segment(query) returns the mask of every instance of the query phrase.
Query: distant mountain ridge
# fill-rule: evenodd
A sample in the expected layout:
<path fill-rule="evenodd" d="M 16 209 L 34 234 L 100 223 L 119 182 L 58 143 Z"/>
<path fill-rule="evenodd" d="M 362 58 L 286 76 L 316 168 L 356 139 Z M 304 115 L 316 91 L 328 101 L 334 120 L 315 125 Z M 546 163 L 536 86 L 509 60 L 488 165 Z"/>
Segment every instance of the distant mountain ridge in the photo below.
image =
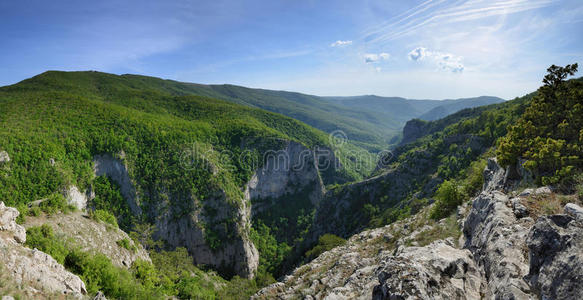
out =
<path fill-rule="evenodd" d="M 405 124 L 409 120 L 416 118 L 435 120 L 456 112 L 462 109 L 472 107 L 503 102 L 501 98 L 484 96 L 480 97 L 449 100 L 412 100 L 399 97 L 384 97 L 372 95 L 343 97 L 324 97 L 293 92 L 251 88 L 227 84 L 215 85 L 208 85 L 182 82 L 140 75 L 125 74 L 117 77 L 127 87 L 144 92 L 158 93 L 163 92 L 178 96 L 192 95 L 210 97 L 286 115 L 328 133 L 337 130 L 342 130 L 350 141 L 359 146 L 374 151 L 378 151 L 398 142 L 396 137 L 400 135 Z M 91 73 L 109 75 L 105 73 L 86 71 L 79 72 L 51 72 L 60 76 L 69 77 L 83 76 Z M 100 86 L 98 81 L 95 86 Z"/>

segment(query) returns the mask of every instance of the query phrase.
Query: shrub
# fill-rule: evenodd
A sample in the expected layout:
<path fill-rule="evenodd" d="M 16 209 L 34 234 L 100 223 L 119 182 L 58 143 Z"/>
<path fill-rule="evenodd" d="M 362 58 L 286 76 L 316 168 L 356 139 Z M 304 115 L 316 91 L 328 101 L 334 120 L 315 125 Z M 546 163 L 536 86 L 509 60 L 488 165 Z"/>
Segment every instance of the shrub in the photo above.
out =
<path fill-rule="evenodd" d="M 110 213 L 111 212 L 105 210 L 97 209 L 97 210 L 90 212 L 90 217 L 94 219 L 111 225 L 115 227 L 116 229 L 118 226 L 117 221 L 114 215 Z"/>
<path fill-rule="evenodd" d="M 472 162 L 465 175 L 465 179 L 463 181 L 463 192 L 466 196 L 471 197 L 480 191 L 484 183 L 483 173 L 487 163 L 486 159 L 481 159 L 476 161 Z"/>
<path fill-rule="evenodd" d="M 52 193 L 48 198 L 41 202 L 39 206 L 42 211 L 50 215 L 59 212 L 67 213 L 75 209 L 75 207 L 68 204 L 65 198 L 62 194 L 58 193 Z"/>
<path fill-rule="evenodd" d="M 40 250 L 50 255 L 61 264 L 63 263 L 68 252 L 64 245 L 55 238 L 52 227 L 46 224 L 41 225 L 43 226 L 31 227 L 27 229 L 27 234 L 26 245 L 31 248 L 35 248 Z"/>
<path fill-rule="evenodd" d="M 137 251 L 137 247 L 133 244 L 131 243 L 129 239 L 125 238 L 124 238 L 117 241 L 116 242 L 117 245 L 130 251 L 135 252 Z"/>
<path fill-rule="evenodd" d="M 446 180 L 441 184 L 436 193 L 435 197 L 437 200 L 429 216 L 433 219 L 440 219 L 448 216 L 462 203 L 463 199 L 462 195 L 459 190 L 455 182 Z"/>
<path fill-rule="evenodd" d="M 346 240 L 342 238 L 332 234 L 325 234 L 320 237 L 317 245 L 310 250 L 306 252 L 306 257 L 310 259 L 315 258 L 324 252 L 332 249 L 338 246 L 340 246 L 346 243 Z"/>

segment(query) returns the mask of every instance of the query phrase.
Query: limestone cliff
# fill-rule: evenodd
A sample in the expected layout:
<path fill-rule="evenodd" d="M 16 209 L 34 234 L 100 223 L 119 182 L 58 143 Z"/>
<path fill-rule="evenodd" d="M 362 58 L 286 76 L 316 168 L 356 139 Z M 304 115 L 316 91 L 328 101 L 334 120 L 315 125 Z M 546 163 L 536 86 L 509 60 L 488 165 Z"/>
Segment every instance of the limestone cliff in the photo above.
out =
<path fill-rule="evenodd" d="M 268 209 L 272 206 L 277 204 L 285 196 L 303 194 L 307 190 L 304 196 L 308 198 L 312 205 L 316 206 L 320 201 L 325 191 L 324 185 L 321 178 L 315 152 L 296 142 L 291 141 L 286 143 L 286 147 L 282 150 L 265 154 L 266 160 L 264 166 L 255 171 L 245 190 L 245 199 L 253 201 L 252 213 L 255 214 Z"/>
<path fill-rule="evenodd" d="M 186 247 L 197 264 L 212 266 L 226 274 L 234 274 L 249 278 L 253 277 L 258 265 L 258 252 L 249 238 L 249 231 L 252 215 L 262 211 L 298 195 L 308 198 L 313 207 L 318 204 L 324 193 L 324 186 L 319 172 L 317 157 L 313 151 L 297 142 L 287 141 L 282 149 L 265 155 L 265 161 L 262 167 L 255 171 L 250 180 L 243 189 L 243 199 L 230 199 L 222 189 L 216 187 L 204 201 L 185 193 L 179 195 L 160 192 L 154 194 L 150 191 L 141 192 L 134 184 L 127 166 L 121 158 L 108 155 L 99 155 L 94 158 L 95 175 L 107 175 L 120 185 L 122 194 L 135 215 L 145 214 L 155 224 L 155 238 L 160 239 L 175 247 Z M 156 200 L 144 204 L 140 197 L 145 197 Z M 171 203 L 180 203 L 179 207 Z M 218 239 L 213 234 L 220 235 Z"/>

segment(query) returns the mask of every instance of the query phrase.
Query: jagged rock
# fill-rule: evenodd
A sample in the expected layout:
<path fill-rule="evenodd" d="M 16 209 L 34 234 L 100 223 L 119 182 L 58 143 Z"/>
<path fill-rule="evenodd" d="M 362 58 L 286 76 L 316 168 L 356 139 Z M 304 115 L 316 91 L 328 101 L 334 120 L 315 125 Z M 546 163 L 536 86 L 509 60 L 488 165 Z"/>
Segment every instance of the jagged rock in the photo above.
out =
<path fill-rule="evenodd" d="M 5 151 L 0 151 L 0 163 L 3 163 L 10 162 L 10 158 L 8 153 Z"/>
<path fill-rule="evenodd" d="M 546 186 L 542 187 L 540 187 L 535 190 L 535 194 L 538 195 L 550 194 L 552 193 L 552 189 L 550 187 Z"/>
<path fill-rule="evenodd" d="M 107 300 L 107 299 L 103 293 L 104 292 L 98 291 L 96 295 L 91 299 L 94 300 Z"/>
<path fill-rule="evenodd" d="M 521 197 L 527 197 L 533 194 L 535 190 L 532 188 L 528 188 L 524 190 L 518 195 Z"/>
<path fill-rule="evenodd" d="M 583 221 L 583 208 L 573 203 L 569 203 L 565 205 L 564 210 L 565 214 L 567 214 L 575 218 L 575 219 Z"/>
<path fill-rule="evenodd" d="M 536 188 L 528 188 L 523 190 L 519 195 L 519 197 L 525 197 L 537 195 L 547 195 L 552 193 L 552 189 L 550 187 L 546 186 L 542 187 Z"/>
<path fill-rule="evenodd" d="M 82 295 L 87 293 L 85 286 L 81 279 L 77 276 L 69 272 L 60 264 L 49 255 L 41 251 L 24 247 L 18 243 L 15 243 L 9 235 L 8 239 L 3 233 L 5 231 L 12 232 L 17 231 L 14 238 L 19 242 L 24 242 L 26 238 L 26 233 L 23 227 L 14 222 L 19 213 L 15 208 L 5 206 L 3 202 L 0 202 L 0 260 L 3 264 L 3 268 L 4 272 L 9 272 L 12 279 L 19 285 L 33 286 L 42 290 L 78 296 Z"/>
<path fill-rule="evenodd" d="M 151 261 L 147 252 L 139 243 L 135 243 L 129 236 L 129 235 L 120 229 L 111 227 L 104 223 L 96 221 L 79 212 L 74 212 L 67 214 L 61 214 L 54 218 L 34 217 L 28 216 L 24 227 L 40 226 L 44 224 L 51 226 L 56 236 L 62 237 L 69 242 L 71 246 L 78 247 L 83 251 L 100 253 L 108 257 L 114 265 L 126 268 L 130 267 L 134 261 L 139 260 Z M 126 239 L 130 245 L 136 248 L 128 249 L 118 245 L 118 241 Z"/>
<path fill-rule="evenodd" d="M 504 188 L 505 180 L 505 175 L 506 171 L 498 165 L 496 158 L 489 158 L 487 162 L 487 166 L 483 173 L 484 178 L 484 182 L 483 191 L 488 191 L 501 190 Z"/>
<path fill-rule="evenodd" d="M 17 246 L 10 248 L 0 248 L 0 258 L 3 262 L 6 269 L 11 273 L 11 277 L 20 285 L 24 285 L 33 284 L 51 292 L 57 292 L 65 294 L 80 295 L 87 293 L 84 283 L 78 276 L 69 272 L 60 264 L 49 255 L 39 250 L 26 248 L 21 246 Z"/>
<path fill-rule="evenodd" d="M 424 247 L 409 247 L 396 257 L 389 257 L 386 261 L 382 262 L 378 276 L 380 284 L 374 289 L 373 298 L 378 300 L 387 299 L 480 299 L 481 278 L 480 273 L 473 260 L 471 254 L 468 250 L 455 249 L 441 240 Z"/>
<path fill-rule="evenodd" d="M 0 201 L 0 232 L 5 231 L 18 243 L 24 243 L 26 240 L 26 230 L 20 225 L 16 223 L 16 219 L 20 214 L 18 210 L 14 208 L 10 207 L 6 207 L 4 203 Z"/>
<path fill-rule="evenodd" d="M 583 223 L 568 215 L 554 215 L 540 217 L 529 233 L 527 242 L 530 253 L 530 264 L 529 275 L 531 284 L 543 299 L 583 299 L 583 287 L 581 283 L 583 276 Z"/>
<path fill-rule="evenodd" d="M 529 215 L 529 211 L 528 208 L 521 203 L 521 199 L 519 198 L 512 198 L 511 201 L 512 207 L 514 214 L 517 218 L 521 218 L 526 217 Z"/>
<path fill-rule="evenodd" d="M 524 218 L 518 221 L 510 207 L 509 199 L 507 195 L 499 191 L 488 192 L 484 191 L 473 200 L 472 207 L 464 225 L 463 232 L 466 240 L 464 247 L 471 251 L 478 266 L 482 268 L 487 279 L 487 288 L 485 292 L 486 298 L 521 299 L 529 299 L 531 292 L 528 284 L 523 278 L 528 272 L 528 261 L 523 251 L 526 247 L 525 241 L 531 224 Z"/>

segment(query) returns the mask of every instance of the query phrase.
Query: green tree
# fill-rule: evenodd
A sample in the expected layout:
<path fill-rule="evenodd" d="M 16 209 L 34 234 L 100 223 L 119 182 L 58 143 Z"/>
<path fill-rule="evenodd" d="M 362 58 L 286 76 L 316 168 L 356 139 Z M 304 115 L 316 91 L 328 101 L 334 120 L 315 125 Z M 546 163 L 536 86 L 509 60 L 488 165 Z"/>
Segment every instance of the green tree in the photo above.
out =
<path fill-rule="evenodd" d="M 440 185 L 435 195 L 436 202 L 429 216 L 433 219 L 440 219 L 448 216 L 463 202 L 463 197 L 457 186 L 455 182 L 447 180 Z"/>

